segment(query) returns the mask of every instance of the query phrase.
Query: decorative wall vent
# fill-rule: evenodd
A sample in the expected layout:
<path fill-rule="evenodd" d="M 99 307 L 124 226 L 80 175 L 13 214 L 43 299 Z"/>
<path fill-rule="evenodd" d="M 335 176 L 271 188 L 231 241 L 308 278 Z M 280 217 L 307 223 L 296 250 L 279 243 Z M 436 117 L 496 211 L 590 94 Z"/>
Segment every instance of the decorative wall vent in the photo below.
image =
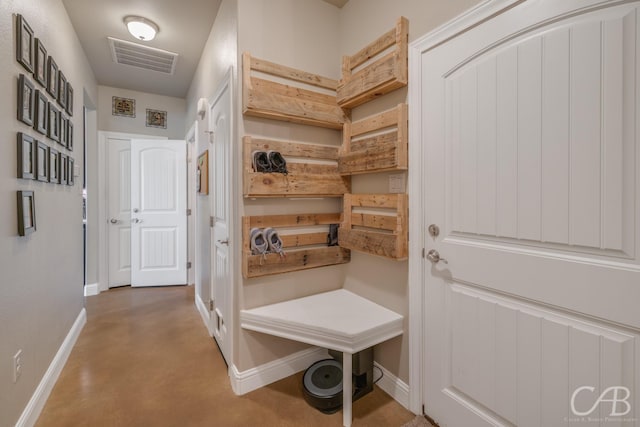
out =
<path fill-rule="evenodd" d="M 132 66 L 139 68 L 158 72 L 166 74 L 173 75 L 175 70 L 178 54 L 171 52 L 131 42 L 109 37 L 108 38 L 113 60 L 117 63 Z"/>

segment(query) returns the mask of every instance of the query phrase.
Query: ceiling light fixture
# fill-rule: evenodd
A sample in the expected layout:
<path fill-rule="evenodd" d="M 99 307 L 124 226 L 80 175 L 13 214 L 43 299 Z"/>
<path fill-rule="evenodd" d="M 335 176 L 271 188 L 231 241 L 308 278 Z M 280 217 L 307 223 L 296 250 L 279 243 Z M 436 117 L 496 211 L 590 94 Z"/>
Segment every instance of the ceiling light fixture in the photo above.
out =
<path fill-rule="evenodd" d="M 159 27 L 153 22 L 145 18 L 137 16 L 128 16 L 124 18 L 124 22 L 126 25 L 130 34 L 139 40 L 146 41 L 150 41 L 154 39 L 156 34 L 159 30 Z"/>

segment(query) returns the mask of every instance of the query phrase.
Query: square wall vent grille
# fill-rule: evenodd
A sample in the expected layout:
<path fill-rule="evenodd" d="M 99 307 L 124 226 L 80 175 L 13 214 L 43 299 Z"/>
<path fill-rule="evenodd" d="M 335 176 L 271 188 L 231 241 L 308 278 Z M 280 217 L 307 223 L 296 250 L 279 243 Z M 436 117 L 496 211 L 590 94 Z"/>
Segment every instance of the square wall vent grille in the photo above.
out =
<path fill-rule="evenodd" d="M 113 60 L 117 63 L 131 66 L 147 70 L 159 72 L 165 74 L 173 75 L 175 70 L 178 54 L 171 52 L 139 44 L 110 37 L 107 37 L 109 42 Z"/>

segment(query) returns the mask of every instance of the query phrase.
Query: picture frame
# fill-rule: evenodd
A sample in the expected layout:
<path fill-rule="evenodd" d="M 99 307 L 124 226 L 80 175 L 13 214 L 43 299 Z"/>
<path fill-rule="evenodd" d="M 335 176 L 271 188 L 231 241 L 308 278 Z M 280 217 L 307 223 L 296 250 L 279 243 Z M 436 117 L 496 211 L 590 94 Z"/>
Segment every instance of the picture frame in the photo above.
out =
<path fill-rule="evenodd" d="M 198 193 L 205 195 L 209 195 L 208 162 L 208 150 L 206 150 L 198 157 L 197 168 L 198 179 L 197 182 L 197 189 Z"/>
<path fill-rule="evenodd" d="M 74 91 L 72 85 L 68 82 L 67 81 L 66 88 L 66 106 L 65 110 L 68 114 L 69 116 L 73 116 L 73 105 Z"/>
<path fill-rule="evenodd" d="M 30 126 L 33 126 L 34 120 L 34 107 L 35 87 L 31 81 L 23 74 L 20 74 L 18 80 L 18 91 L 17 114 L 18 120 Z"/>
<path fill-rule="evenodd" d="M 58 73 L 58 91 L 57 102 L 64 111 L 66 109 L 67 101 L 67 81 L 66 77 L 61 70 Z"/>
<path fill-rule="evenodd" d="M 17 135 L 17 177 L 21 179 L 35 179 L 35 163 L 34 154 L 35 148 L 34 139 L 29 135 L 19 132 Z"/>
<path fill-rule="evenodd" d="M 74 127 L 73 123 L 70 117 L 67 121 L 67 149 L 71 151 L 73 151 L 74 145 L 74 133 L 73 135 Z"/>
<path fill-rule="evenodd" d="M 34 109 L 35 107 L 33 128 L 38 132 L 43 135 L 47 136 L 48 124 L 48 100 L 44 93 L 40 90 L 36 90 L 34 98 Z"/>
<path fill-rule="evenodd" d="M 165 129 L 167 128 L 167 112 L 165 111 L 150 109 L 146 109 L 146 127 L 149 127 Z"/>
<path fill-rule="evenodd" d="M 132 118 L 136 118 L 135 109 L 135 99 L 112 96 L 112 115 Z"/>
<path fill-rule="evenodd" d="M 17 14 L 16 19 L 16 60 L 28 71 L 32 73 L 34 69 L 33 65 L 34 57 L 33 51 L 34 41 L 34 32 L 26 20 L 21 14 Z"/>
<path fill-rule="evenodd" d="M 59 134 L 60 137 L 59 142 L 63 147 L 67 148 L 68 144 L 68 121 L 66 117 L 60 111 L 59 118 L 59 127 L 60 131 Z"/>
<path fill-rule="evenodd" d="M 17 200 L 18 222 L 18 234 L 23 237 L 36 231 L 36 221 L 35 200 L 34 191 L 17 191 Z"/>
<path fill-rule="evenodd" d="M 59 183 L 60 176 L 59 175 L 59 167 L 60 155 L 59 151 L 51 147 L 48 148 L 49 164 L 49 182 L 55 184 Z"/>
<path fill-rule="evenodd" d="M 70 156 L 68 158 L 68 166 L 67 171 L 68 169 L 68 174 L 67 185 L 72 186 L 74 186 L 75 182 L 75 173 L 74 166 L 75 168 L 75 163 L 74 159 Z"/>
<path fill-rule="evenodd" d="M 68 183 L 68 155 L 64 154 L 65 153 L 60 153 L 59 160 L 59 184 L 63 185 L 67 185 Z"/>
<path fill-rule="evenodd" d="M 47 63 L 48 53 L 42 42 L 39 38 L 35 38 L 35 47 L 34 51 L 35 55 L 34 60 L 34 68 L 33 72 L 34 80 L 39 83 L 42 87 L 47 88 Z"/>
<path fill-rule="evenodd" d="M 56 100 L 58 93 L 58 70 L 59 72 L 58 66 L 52 56 L 49 55 L 47 65 L 47 92 Z"/>
<path fill-rule="evenodd" d="M 36 176 L 35 179 L 42 182 L 48 182 L 49 178 L 48 146 L 42 141 L 36 140 L 35 161 Z"/>
<path fill-rule="evenodd" d="M 47 136 L 52 140 L 58 142 L 60 141 L 60 113 L 59 111 L 52 102 L 48 102 L 48 117 Z"/>

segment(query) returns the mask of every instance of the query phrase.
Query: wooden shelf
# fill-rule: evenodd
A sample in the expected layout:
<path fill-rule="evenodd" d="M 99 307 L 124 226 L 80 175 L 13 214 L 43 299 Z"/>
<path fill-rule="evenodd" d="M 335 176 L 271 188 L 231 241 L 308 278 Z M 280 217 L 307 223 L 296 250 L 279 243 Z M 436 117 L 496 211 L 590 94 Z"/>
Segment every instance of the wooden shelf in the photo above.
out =
<path fill-rule="evenodd" d="M 375 98 L 407 85 L 408 81 L 408 20 L 403 17 L 399 17 L 395 28 L 389 31 L 362 49 L 354 55 L 343 57 L 342 78 L 337 87 L 337 102 L 343 108 L 352 108 L 367 102 Z M 390 52 L 377 59 L 374 58 L 381 54 L 392 47 Z M 362 66 L 367 60 L 371 62 L 354 73 L 355 69 Z"/>
<path fill-rule="evenodd" d="M 354 123 L 346 122 L 344 126 L 343 137 L 343 144 L 339 154 L 338 165 L 338 172 L 343 175 L 399 170 L 406 170 L 408 166 L 407 143 L 408 137 L 408 111 L 407 104 L 399 104 L 396 108 Z"/>
<path fill-rule="evenodd" d="M 350 192 L 350 178 L 341 176 L 338 172 L 338 147 L 325 145 L 300 143 L 262 139 L 245 136 L 243 140 L 244 162 L 243 192 L 245 197 L 341 197 L 346 193 Z M 254 172 L 252 165 L 252 152 L 257 151 L 268 151 L 270 150 L 279 151 L 287 161 L 288 174 Z M 307 159 L 323 161 L 323 163 L 302 163 Z"/>
<path fill-rule="evenodd" d="M 341 247 L 397 260 L 405 260 L 408 256 L 408 194 L 345 194 L 343 220 L 339 232 L 339 243 Z M 354 212 L 354 208 L 362 208 L 365 212 Z M 375 213 L 366 212 L 367 208 L 373 208 Z"/>
<path fill-rule="evenodd" d="M 313 232 L 308 231 L 310 227 L 334 224 L 339 224 L 341 219 L 339 213 L 333 214 L 312 214 L 257 216 L 243 217 L 243 277 L 250 278 L 283 273 L 327 266 L 346 263 L 350 261 L 350 250 L 337 246 L 326 246 L 329 227 L 315 227 Z M 287 255 L 283 257 L 276 253 L 271 253 L 264 255 L 252 255 L 250 247 L 250 229 L 255 228 L 265 228 L 272 227 L 278 231 L 282 240 Z M 302 227 L 306 228 L 298 233 L 289 232 Z M 287 234 L 281 232 L 283 228 L 287 228 Z"/>
<path fill-rule="evenodd" d="M 335 80 L 252 57 L 246 51 L 243 55 L 243 113 L 247 115 L 336 129 L 341 129 L 345 119 L 345 114 L 339 106 L 335 95 L 338 82 Z M 252 71 L 266 76 L 273 76 L 279 80 L 298 84 L 298 86 L 286 84 L 252 75 Z M 300 84 L 307 85 L 309 89 L 301 87 Z M 313 87 L 321 89 L 316 91 Z"/>

